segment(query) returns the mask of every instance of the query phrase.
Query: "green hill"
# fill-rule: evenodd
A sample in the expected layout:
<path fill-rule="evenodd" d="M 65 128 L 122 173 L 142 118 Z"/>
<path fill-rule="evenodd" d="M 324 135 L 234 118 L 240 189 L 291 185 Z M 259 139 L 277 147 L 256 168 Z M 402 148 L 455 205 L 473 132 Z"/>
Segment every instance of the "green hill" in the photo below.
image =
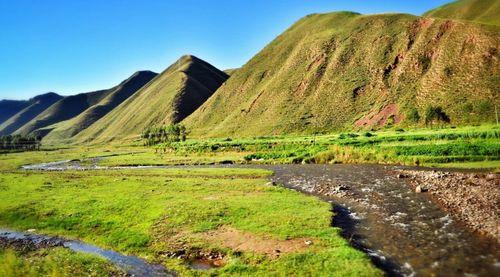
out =
<path fill-rule="evenodd" d="M 460 0 L 441 6 L 424 14 L 424 16 L 429 17 L 442 18 L 447 19 L 466 20 L 486 24 L 500 26 L 500 0 Z"/>
<path fill-rule="evenodd" d="M 102 101 L 109 97 L 113 104 L 102 109 L 98 108 L 94 110 L 95 114 L 87 113 L 73 123 L 80 125 L 70 126 L 67 135 L 80 130 L 91 123 L 91 120 L 103 115 L 107 110 L 119 101 L 124 99 L 133 93 L 153 77 L 151 74 L 147 73 L 148 78 L 138 78 L 139 82 L 136 82 L 136 79 L 132 77 L 121 84 L 110 89 L 78 94 L 65 97 L 40 114 L 14 133 L 24 135 L 34 133 L 44 136 L 54 128 L 48 126 L 67 120 L 74 118 L 93 106 L 98 104 Z M 104 106 L 108 106 L 109 103 L 104 102 Z"/>
<path fill-rule="evenodd" d="M 158 74 L 150 71 L 138 71 L 129 78 L 114 88 L 100 101 L 96 104 L 91 106 L 77 116 L 65 121 L 60 122 L 54 125 L 51 125 L 43 129 L 42 133 L 48 133 L 44 138 L 44 142 L 62 142 L 67 140 L 94 123 L 96 121 L 104 116 L 132 95 L 155 77 Z"/>
<path fill-rule="evenodd" d="M 0 124 L 1 124 L 20 111 L 25 108 L 30 104 L 30 102 L 25 100 L 1 100 L 0 103 Z"/>
<path fill-rule="evenodd" d="M 130 140 L 138 137 L 147 127 L 178 122 L 190 114 L 206 101 L 221 84 L 228 78 L 226 74 L 204 61 L 193 56 L 184 56 L 163 72 L 132 96 L 108 114 L 74 137 L 76 142 L 105 142 L 118 139 Z"/>
<path fill-rule="evenodd" d="M 240 69 L 204 104 L 183 122 L 194 136 L 248 136 L 290 133 L 305 133 L 357 128 L 376 128 L 408 123 L 423 116 L 428 107 L 433 106 L 442 108 L 453 124 L 493 121 L 500 88 L 499 71 L 499 27 L 487 28 L 480 24 L 419 17 L 402 14 L 363 15 L 347 12 L 310 15 L 300 20 L 289 29 L 274 40 Z"/>
<path fill-rule="evenodd" d="M 63 97 L 55 93 L 50 92 L 45 94 L 40 95 L 33 98 L 28 101 L 27 106 L 20 110 L 16 113 L 3 122 L 0 126 L 0 135 L 7 135 L 12 134 L 28 122 L 37 116 Z"/>

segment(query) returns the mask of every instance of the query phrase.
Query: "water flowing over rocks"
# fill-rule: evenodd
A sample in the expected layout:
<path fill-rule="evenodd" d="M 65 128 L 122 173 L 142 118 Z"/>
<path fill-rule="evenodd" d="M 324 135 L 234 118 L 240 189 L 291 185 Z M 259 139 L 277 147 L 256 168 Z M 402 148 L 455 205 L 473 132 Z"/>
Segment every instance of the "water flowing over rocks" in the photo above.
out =
<path fill-rule="evenodd" d="M 275 165 L 265 167 L 275 172 L 272 181 L 292 189 L 315 195 L 331 203 L 334 214 L 332 225 L 341 228 L 344 236 L 354 246 L 367 253 L 375 263 L 390 275 L 401 276 L 463 276 L 469 274 L 480 276 L 497 276 L 500 257 L 497 241 L 473 233 L 429 197 L 433 187 L 426 183 L 411 185 L 407 182 L 415 181 L 411 169 L 402 167 L 371 165 Z M 446 178 L 446 174 L 429 171 L 422 171 L 436 175 L 437 181 Z M 416 193 L 414 188 L 421 185 L 421 193 Z M 423 192 L 428 188 L 430 192 Z"/>
<path fill-rule="evenodd" d="M 496 174 L 486 174 L 436 171 L 410 170 L 400 170 L 398 176 L 404 174 L 409 176 L 409 182 L 416 190 L 425 188 L 439 204 L 455 218 L 461 221 L 474 231 L 487 235 L 496 240 L 500 243 L 500 176 Z"/>

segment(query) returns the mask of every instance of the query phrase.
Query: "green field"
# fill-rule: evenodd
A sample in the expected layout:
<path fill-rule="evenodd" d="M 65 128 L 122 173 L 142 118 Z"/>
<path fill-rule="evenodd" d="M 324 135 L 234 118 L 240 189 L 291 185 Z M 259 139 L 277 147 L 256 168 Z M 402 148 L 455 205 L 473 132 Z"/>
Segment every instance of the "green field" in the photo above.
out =
<path fill-rule="evenodd" d="M 95 162 L 102 166 L 243 163 L 392 163 L 446 167 L 477 168 L 498 171 L 500 156 L 500 128 L 495 125 L 464 127 L 341 133 L 306 136 L 261 137 L 242 139 L 194 139 L 150 147 L 135 145 L 48 149 L 40 151 L 1 154 L 0 159 L 0 226 L 17 230 L 35 229 L 41 233 L 77 239 L 123 253 L 137 255 L 151 262 L 159 263 L 184 275 L 217 274 L 295 274 L 300 275 L 330 273 L 341 275 L 377 275 L 382 272 L 375 269 L 366 255 L 355 250 L 340 236 L 339 230 L 330 226 L 332 215 L 329 204 L 305 195 L 270 185 L 266 179 L 270 172 L 256 169 L 225 169 L 219 168 L 114 170 L 49 172 L 23 171 L 18 169 L 21 165 L 62 160 L 81 159 L 84 164 L 93 163 L 84 159 L 99 156 L 105 157 Z M 105 275 L 118 270 L 105 262 L 60 249 L 49 249 L 26 253 L 13 249 L 3 250 L 1 257 L 4 262 L 3 271 L 27 272 L 35 267 L 41 272 L 51 271 L 53 262 L 65 255 L 68 268 L 74 268 L 83 275 L 91 267 L 95 267 L 96 275 Z M 215 253 L 221 257 L 223 266 L 206 271 L 198 271 L 188 267 L 191 259 L 207 253 Z M 242 250 L 221 242 L 229 239 L 253 241 L 253 245 Z M 277 256 L 261 245 L 273 248 L 292 248 Z M 186 252 L 182 259 L 167 255 L 180 250 Z M 310 239 L 312 246 L 303 244 Z"/>
<path fill-rule="evenodd" d="M 17 230 L 36 229 L 36 232 L 73 238 L 123 253 L 137 255 L 152 262 L 160 263 L 184 275 L 223 274 L 288 275 L 328 274 L 373 276 L 382 274 L 371 263 L 366 255 L 352 248 L 340 235 L 338 229 L 330 226 L 332 214 L 330 205 L 315 198 L 269 184 L 265 177 L 271 172 L 255 169 L 166 169 L 50 172 L 28 172 L 16 170 L 14 165 L 59 158 L 68 159 L 87 153 L 83 150 L 69 149 L 50 152 L 30 152 L 2 155 L 2 172 L 0 176 L 0 226 Z M 5 265 L 3 270 L 28 270 L 38 264 L 46 271 L 50 269 L 54 259 L 49 255 L 34 253 L 17 253 L 0 255 Z M 195 257 L 201 253 L 217 253 L 223 257 L 223 266 L 209 271 L 195 271 L 188 266 L 189 260 L 164 255 L 179 250 L 185 251 L 188 257 Z M 56 250 L 55 256 L 67 255 L 68 267 L 76 267 L 84 274 L 89 262 L 64 250 Z M 249 239 L 254 243 L 241 250 L 220 242 L 227 240 L 228 231 L 234 240 Z M 100 262 L 95 265 L 100 270 L 112 270 Z M 282 253 L 277 257 L 273 251 L 282 248 Z M 94 150 L 94 155 L 108 152 Z M 311 246 L 304 243 L 308 240 L 312 241 Z M 24 258 L 40 256 L 44 258 Z M 206 239 L 208 235 L 214 240 Z"/>
<path fill-rule="evenodd" d="M 443 167 L 482 168 L 497 170 L 500 166 L 500 126 L 492 125 L 480 126 L 414 129 L 409 130 L 397 129 L 380 131 L 340 133 L 310 136 L 284 136 L 237 139 L 226 138 L 222 139 L 192 140 L 155 146 L 157 154 L 149 152 L 134 155 L 141 164 L 182 164 L 183 159 L 189 163 L 195 161 L 185 157 L 192 157 L 200 163 L 215 163 L 229 160 L 238 163 L 373 163 L 415 165 Z M 105 165 L 123 165 L 130 161 L 126 156 L 118 156 L 105 160 Z"/>

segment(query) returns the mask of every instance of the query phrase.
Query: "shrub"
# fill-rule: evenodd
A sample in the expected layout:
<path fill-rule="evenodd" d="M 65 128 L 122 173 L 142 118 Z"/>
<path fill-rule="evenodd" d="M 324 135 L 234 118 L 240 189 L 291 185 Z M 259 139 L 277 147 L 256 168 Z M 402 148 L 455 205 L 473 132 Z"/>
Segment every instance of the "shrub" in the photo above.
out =
<path fill-rule="evenodd" d="M 450 118 L 448 116 L 440 106 L 430 106 L 426 108 L 425 117 L 425 124 L 431 124 L 436 121 L 441 122 L 448 123 L 450 122 Z"/>
<path fill-rule="evenodd" d="M 481 115 L 483 116 L 488 114 L 492 110 L 492 106 L 491 102 L 486 100 L 482 100 L 481 102 L 480 100 L 477 106 L 477 112 Z"/>
<path fill-rule="evenodd" d="M 413 108 L 409 110 L 406 116 L 406 117 L 409 121 L 413 123 L 417 123 L 419 122 L 421 118 L 419 113 L 417 109 L 415 108 Z"/>

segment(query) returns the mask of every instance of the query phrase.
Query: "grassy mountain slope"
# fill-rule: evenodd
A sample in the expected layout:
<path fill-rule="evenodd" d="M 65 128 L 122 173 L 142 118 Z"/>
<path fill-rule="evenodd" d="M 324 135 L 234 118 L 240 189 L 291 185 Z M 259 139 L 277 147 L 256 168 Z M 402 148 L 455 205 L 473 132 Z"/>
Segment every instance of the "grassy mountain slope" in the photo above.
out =
<path fill-rule="evenodd" d="M 500 0 L 462 0 L 458 1 L 455 1 L 432 10 L 424 14 L 424 16 L 431 17 L 449 19 L 465 20 L 477 22 L 479 23 L 500 26 Z"/>
<path fill-rule="evenodd" d="M 77 94 L 78 95 L 67 96 L 63 98 L 38 115 L 16 131 L 15 134 L 27 135 L 39 129 L 71 118 L 76 116 L 108 95 L 109 91 L 107 89 L 93 92 Z M 46 134 L 40 133 L 41 136 Z"/>
<path fill-rule="evenodd" d="M 59 123 L 74 118 L 91 107 L 98 104 L 104 100 L 104 104 L 104 106 L 111 104 L 110 107 L 98 108 L 82 116 L 83 117 L 73 123 L 80 125 L 73 126 L 65 125 L 72 128 L 66 135 L 79 130 L 90 124 L 92 120 L 105 113 L 107 109 L 112 107 L 117 102 L 130 95 L 145 84 L 147 79 L 152 79 L 147 73 L 146 81 L 141 77 L 137 80 L 132 77 L 119 85 L 107 90 L 102 90 L 74 95 L 65 97 L 53 105 L 45 111 L 15 132 L 18 134 L 26 134 L 35 133 L 44 136 L 55 128 L 54 124 Z M 114 103 L 106 103 L 111 100 Z M 111 97 L 106 101 L 105 100 L 107 97 Z"/>
<path fill-rule="evenodd" d="M 76 142 L 105 142 L 118 139 L 132 139 L 138 136 L 148 127 L 164 124 L 179 122 L 199 107 L 228 77 L 225 73 L 205 62 L 193 56 L 184 56 L 132 96 L 108 114 L 74 137 Z"/>
<path fill-rule="evenodd" d="M 0 135 L 6 135 L 14 133 L 17 130 L 44 111 L 56 102 L 60 100 L 63 97 L 52 92 L 37 96 L 29 100 L 29 105 L 18 112 L 0 125 Z"/>
<path fill-rule="evenodd" d="M 494 117 L 494 104 L 498 104 L 500 87 L 498 58 L 500 33 L 498 28 L 485 28 L 481 25 L 447 20 L 424 18 L 401 14 L 362 15 L 347 12 L 325 14 L 314 14 L 303 18 L 272 42 L 240 69 L 203 105 L 184 121 L 194 136 L 248 136 L 290 133 L 301 133 L 341 129 L 368 128 L 397 124 L 404 120 L 409 112 L 415 110 L 422 116 L 428 105 L 442 106 L 454 124 L 481 121 L 491 121 Z"/>
<path fill-rule="evenodd" d="M 63 142 L 69 139 L 92 124 L 96 121 L 104 116 L 132 95 L 155 77 L 158 74 L 150 71 L 140 71 L 135 73 L 130 77 L 114 88 L 100 101 L 96 104 L 90 107 L 75 117 L 44 128 L 44 132 L 49 132 L 44 138 L 44 142 Z"/>
<path fill-rule="evenodd" d="M 0 103 L 0 124 L 1 124 L 20 111 L 25 108 L 30 104 L 30 102 L 25 100 L 1 100 Z"/>

